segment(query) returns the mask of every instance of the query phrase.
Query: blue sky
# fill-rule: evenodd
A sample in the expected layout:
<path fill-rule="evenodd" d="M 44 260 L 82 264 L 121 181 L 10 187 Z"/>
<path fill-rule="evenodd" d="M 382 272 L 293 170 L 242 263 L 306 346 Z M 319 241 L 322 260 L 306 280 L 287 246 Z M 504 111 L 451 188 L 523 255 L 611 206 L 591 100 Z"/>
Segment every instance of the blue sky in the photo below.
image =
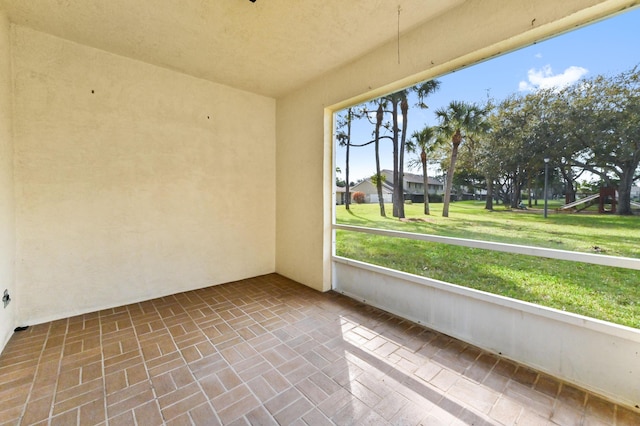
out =
<path fill-rule="evenodd" d="M 429 110 L 413 108 L 409 111 L 409 135 L 424 126 L 437 124 L 433 111 L 453 100 L 461 100 L 469 102 L 482 102 L 489 95 L 495 99 L 500 100 L 513 93 L 542 86 L 568 84 L 582 77 L 591 77 L 599 74 L 612 75 L 632 68 L 640 63 L 640 8 L 558 36 L 464 69 L 439 77 L 441 84 L 440 90 L 426 100 Z M 375 173 L 375 156 L 372 145 L 367 148 L 352 148 L 350 181 L 368 177 Z M 372 125 L 363 123 L 353 129 L 352 143 L 360 143 L 371 140 Z M 382 142 L 381 167 L 392 169 L 390 141 Z M 336 164 L 343 172 L 339 177 L 344 177 L 344 147 L 336 150 Z M 430 166 L 429 176 L 437 174 L 437 166 Z"/>

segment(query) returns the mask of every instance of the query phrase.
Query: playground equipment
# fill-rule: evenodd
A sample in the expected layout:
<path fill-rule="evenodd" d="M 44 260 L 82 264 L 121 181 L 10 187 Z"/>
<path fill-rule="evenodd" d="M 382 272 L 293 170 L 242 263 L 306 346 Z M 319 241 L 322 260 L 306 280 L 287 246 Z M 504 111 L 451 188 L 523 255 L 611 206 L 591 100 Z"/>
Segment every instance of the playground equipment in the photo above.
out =
<path fill-rule="evenodd" d="M 577 212 L 583 210 L 591 206 L 596 203 L 596 200 L 600 199 L 600 194 L 594 194 L 564 205 L 558 208 L 560 211 L 564 211 L 569 210 L 575 208 Z M 583 206 L 579 209 L 578 206 Z"/>
<path fill-rule="evenodd" d="M 600 187 L 599 208 L 599 213 L 616 213 L 616 189 L 613 187 Z M 612 205 L 610 210 L 606 210 L 605 207 L 608 204 Z"/>
<path fill-rule="evenodd" d="M 558 210 L 561 211 L 567 211 L 575 208 L 575 212 L 579 212 L 597 203 L 599 207 L 599 214 L 608 213 L 616 213 L 616 189 L 613 187 L 601 187 L 598 194 L 594 194 L 561 206 Z M 634 206 L 640 207 L 639 203 L 632 202 L 631 204 Z M 606 205 L 612 206 L 608 210 Z"/>

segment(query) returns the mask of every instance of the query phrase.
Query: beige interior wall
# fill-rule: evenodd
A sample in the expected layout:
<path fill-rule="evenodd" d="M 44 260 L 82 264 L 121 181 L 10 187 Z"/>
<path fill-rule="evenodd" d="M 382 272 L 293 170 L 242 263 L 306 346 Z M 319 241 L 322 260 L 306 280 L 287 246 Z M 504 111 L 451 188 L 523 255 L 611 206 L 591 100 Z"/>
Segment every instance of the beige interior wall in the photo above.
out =
<path fill-rule="evenodd" d="M 275 268 L 275 101 L 77 44 L 14 25 L 15 120 L 14 124 L 17 251 L 16 277 L 18 321 L 29 324 L 273 272 Z"/>
<path fill-rule="evenodd" d="M 482 60 L 572 28 L 582 23 L 608 15 L 636 3 L 632 0 L 548 0 L 528 1 L 475 0 L 466 2 L 459 7 L 403 35 L 398 43 L 394 41 L 278 100 L 277 109 L 277 205 L 276 269 L 278 273 L 299 281 L 319 290 L 331 289 L 331 234 L 330 223 L 332 204 L 329 195 L 333 189 L 331 125 L 331 110 L 370 99 Z M 296 182 L 304 182 L 302 192 Z"/>
<path fill-rule="evenodd" d="M 15 296 L 14 276 L 15 244 L 13 175 L 13 148 L 11 123 L 12 119 L 11 88 L 11 66 L 10 25 L 5 13 L 0 10 L 0 298 L 7 288 L 11 297 Z M 15 326 L 15 303 L 11 302 L 6 308 L 0 302 L 0 351 L 10 337 Z"/>

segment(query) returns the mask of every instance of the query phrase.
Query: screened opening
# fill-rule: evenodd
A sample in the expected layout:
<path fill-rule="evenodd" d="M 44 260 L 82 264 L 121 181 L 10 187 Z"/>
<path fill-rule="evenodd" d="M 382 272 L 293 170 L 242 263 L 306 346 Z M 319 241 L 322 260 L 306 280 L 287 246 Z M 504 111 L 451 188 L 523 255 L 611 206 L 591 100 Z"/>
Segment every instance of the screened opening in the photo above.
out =
<path fill-rule="evenodd" d="M 640 19 L 637 9 L 557 37 L 335 113 L 335 251 L 336 255 L 640 329 L 640 208 L 640 61 L 633 44 Z M 391 231 L 382 235 L 375 230 Z"/>

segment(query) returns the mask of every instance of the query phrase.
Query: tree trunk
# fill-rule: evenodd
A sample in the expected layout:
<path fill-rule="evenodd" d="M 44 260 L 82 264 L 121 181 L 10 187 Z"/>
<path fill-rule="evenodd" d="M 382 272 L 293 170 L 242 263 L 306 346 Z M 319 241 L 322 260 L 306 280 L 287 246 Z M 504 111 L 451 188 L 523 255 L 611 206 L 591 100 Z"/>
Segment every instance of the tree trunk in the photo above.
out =
<path fill-rule="evenodd" d="M 493 210 L 493 179 L 492 179 L 488 176 L 485 177 L 485 178 L 487 186 L 487 191 L 485 207 L 486 210 Z"/>
<path fill-rule="evenodd" d="M 575 184 L 573 181 L 569 180 L 566 183 L 565 203 L 567 204 L 576 201 L 576 193 Z"/>
<path fill-rule="evenodd" d="M 504 181 L 505 189 L 502 194 L 503 196 L 502 200 L 504 206 L 510 206 L 511 202 L 511 195 L 513 188 L 513 182 L 510 174 L 508 174 Z"/>
<path fill-rule="evenodd" d="M 393 206 L 392 215 L 395 217 L 399 217 L 400 211 L 399 205 L 403 202 L 403 192 L 400 186 L 400 181 L 398 168 L 399 154 L 398 150 L 399 148 L 399 141 L 398 137 L 399 132 L 398 123 L 398 103 L 396 98 L 392 96 L 392 121 L 393 125 L 392 129 L 393 135 L 392 144 L 393 142 Z"/>
<path fill-rule="evenodd" d="M 384 202 L 382 191 L 382 181 L 380 173 L 379 141 L 380 125 L 381 127 L 383 116 L 383 112 L 382 105 L 379 105 L 376 115 L 375 140 L 376 169 L 376 174 L 377 178 L 376 183 L 380 210 L 380 214 L 382 217 L 386 217 Z"/>
<path fill-rule="evenodd" d="M 429 197 L 428 192 L 428 185 L 427 162 L 427 158 L 425 150 L 422 150 L 421 155 L 421 159 L 423 174 L 423 183 L 424 205 L 424 215 L 430 215 Z"/>
<path fill-rule="evenodd" d="M 352 115 L 352 110 L 350 109 L 348 110 L 347 133 L 346 155 L 345 178 L 346 183 L 345 188 L 345 206 L 346 210 L 350 210 L 350 192 L 349 175 L 350 153 L 351 124 Z"/>
<path fill-rule="evenodd" d="M 514 209 L 518 209 L 522 200 L 521 196 L 522 190 L 525 185 L 525 183 L 522 179 L 520 172 L 514 176 L 513 182 L 514 180 L 514 188 L 511 206 Z"/>
<path fill-rule="evenodd" d="M 398 207 L 398 218 L 405 218 L 404 199 L 404 155 L 406 140 L 406 136 L 408 121 L 408 103 L 405 95 L 401 101 L 400 105 L 403 118 L 401 138 L 399 152 L 398 175 L 399 192 L 401 196 Z"/>
<path fill-rule="evenodd" d="M 442 217 L 449 217 L 449 209 L 450 199 L 453 181 L 453 176 L 458 153 L 458 149 L 462 139 L 460 131 L 458 129 L 452 138 L 452 145 L 453 143 L 450 166 L 447 173 L 447 177 L 445 191 L 443 210 Z"/>
<path fill-rule="evenodd" d="M 565 182 L 565 204 L 568 204 L 572 202 L 576 201 L 576 194 L 575 183 L 572 178 L 572 174 L 570 171 L 570 167 L 566 166 L 562 166 L 564 167 L 560 167 L 560 171 Z"/>
<path fill-rule="evenodd" d="M 633 214 L 631 207 L 631 190 L 633 182 L 634 173 L 638 166 L 636 161 L 625 169 L 622 174 L 619 175 L 620 179 L 618 190 L 618 203 L 616 213 L 619 215 L 629 215 Z"/>
<path fill-rule="evenodd" d="M 510 201 L 510 207 L 513 209 L 517 209 L 519 203 L 518 203 L 520 196 L 519 197 L 520 187 L 519 181 L 516 173 L 512 176 L 513 188 L 512 195 Z"/>
<path fill-rule="evenodd" d="M 529 170 L 528 174 L 527 185 L 527 191 L 528 207 L 531 208 L 532 206 L 532 201 L 531 180 L 532 180 L 531 176 L 531 172 Z"/>

